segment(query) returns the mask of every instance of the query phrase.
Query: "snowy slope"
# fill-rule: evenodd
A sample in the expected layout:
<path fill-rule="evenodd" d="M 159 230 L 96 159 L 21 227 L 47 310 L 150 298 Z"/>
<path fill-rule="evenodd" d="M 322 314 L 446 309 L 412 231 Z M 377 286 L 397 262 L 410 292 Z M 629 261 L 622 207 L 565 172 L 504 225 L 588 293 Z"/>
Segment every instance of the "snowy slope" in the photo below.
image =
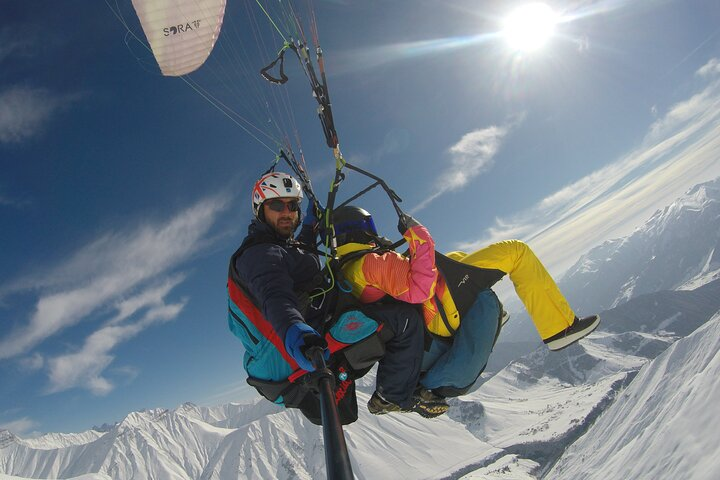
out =
<path fill-rule="evenodd" d="M 548 474 L 547 479 L 597 479 L 618 478 L 647 479 L 669 478 L 676 479 L 720 479 L 720 419 L 717 406 L 720 399 L 720 313 L 691 335 L 675 343 L 665 352 L 643 368 L 637 377 L 602 416 L 586 435 L 570 446 L 561 459 Z"/>
<path fill-rule="evenodd" d="M 68 478 L 87 473 L 102 473 L 114 478 L 150 479 L 154 478 L 173 479 L 199 478 L 210 458 L 226 436 L 240 426 L 281 410 L 267 401 L 251 405 L 232 404 L 209 409 L 186 404 L 172 411 L 162 409 L 131 413 L 121 422 L 104 433 L 93 431 L 69 435 L 48 434 L 36 439 L 20 439 L 7 432 L 0 432 L 0 472 L 36 478 Z"/>
<path fill-rule="evenodd" d="M 671 333 L 679 337 L 685 336 L 692 332 L 705 322 L 720 308 L 720 278 L 694 290 L 662 291 L 634 298 L 630 307 L 627 303 L 614 308 L 609 312 L 602 312 L 602 330 L 619 333 L 630 331 L 659 333 L 664 332 Z"/>
<path fill-rule="evenodd" d="M 75 445 L 83 445 L 96 440 L 104 435 L 104 432 L 92 430 L 80 433 L 72 433 L 68 434 L 60 433 L 50 433 L 36 438 L 23 440 L 24 444 L 30 447 L 41 450 L 50 450 L 60 448 L 66 448 Z"/>
<path fill-rule="evenodd" d="M 504 471 L 511 478 L 537 478 L 561 456 L 565 448 L 583 434 L 626 387 L 633 384 L 636 373 L 681 337 L 703 324 L 720 309 L 720 281 L 716 281 L 694 292 L 661 292 L 636 298 L 617 308 L 601 313 L 609 331 L 602 330 L 561 352 L 554 353 L 542 348 L 514 362 L 471 394 L 460 398 L 461 406 L 451 408 L 450 415 L 462 423 L 480 439 L 503 449 L 503 455 L 494 463 L 477 463 L 479 469 L 466 478 L 481 478 L 477 472 L 486 472 L 490 478 L 501 478 Z M 634 478 L 620 476 L 606 478 Z"/>
<path fill-rule="evenodd" d="M 664 290 L 692 289 L 720 277 L 720 178 L 693 187 L 682 197 L 656 213 L 630 236 L 605 242 L 581 257 L 575 265 L 571 267 L 558 284 L 576 309 L 587 312 L 611 308 L 639 295 Z"/>
<path fill-rule="evenodd" d="M 573 385 L 578 385 L 595 381 L 602 377 L 622 370 L 639 369 L 642 365 L 662 352 L 677 339 L 686 336 L 704 323 L 720 309 L 720 278 L 693 291 L 662 291 L 637 297 L 613 309 L 600 312 L 602 320 L 598 332 L 591 336 L 591 340 L 582 342 L 584 350 L 572 347 L 559 353 L 552 353 L 541 347 L 506 367 L 520 381 L 529 382 L 536 381 L 545 376 L 549 376 Z M 495 348 L 493 355 L 512 345 L 500 342 Z"/>

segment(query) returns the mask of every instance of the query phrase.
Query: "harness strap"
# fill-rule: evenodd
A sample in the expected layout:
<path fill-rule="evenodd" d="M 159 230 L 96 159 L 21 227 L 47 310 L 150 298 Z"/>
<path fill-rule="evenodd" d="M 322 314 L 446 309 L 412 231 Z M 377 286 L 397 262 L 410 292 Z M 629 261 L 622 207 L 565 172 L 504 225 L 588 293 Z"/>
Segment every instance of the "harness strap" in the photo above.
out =
<path fill-rule="evenodd" d="M 446 328 L 450 333 L 451 337 L 455 335 L 456 331 L 451 325 L 447 316 L 446 312 L 439 296 L 436 293 L 435 298 L 435 302 L 439 313 Z"/>
<path fill-rule="evenodd" d="M 459 313 L 461 318 L 467 313 L 474 303 L 478 292 L 490 288 L 506 274 L 502 270 L 483 268 L 461 263 L 450 258 L 436 251 L 436 265 L 440 274 L 444 277 L 447 287 Z"/>

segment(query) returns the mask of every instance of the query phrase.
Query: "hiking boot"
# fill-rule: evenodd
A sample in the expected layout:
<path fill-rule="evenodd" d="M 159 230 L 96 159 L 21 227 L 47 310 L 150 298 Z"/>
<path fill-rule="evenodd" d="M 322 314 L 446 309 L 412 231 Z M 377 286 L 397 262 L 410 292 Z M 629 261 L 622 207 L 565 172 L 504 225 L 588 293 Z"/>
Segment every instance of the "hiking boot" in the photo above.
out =
<path fill-rule="evenodd" d="M 443 414 L 446 413 L 449 407 L 444 397 L 438 395 L 420 386 L 419 385 L 413 395 L 414 404 L 409 410 L 419 414 L 425 418 L 434 418 Z"/>
<path fill-rule="evenodd" d="M 394 412 L 407 412 L 408 410 L 404 409 L 397 405 L 391 402 L 387 401 L 383 398 L 376 392 L 374 392 L 369 401 L 367 405 L 369 412 L 374 415 L 380 415 L 389 413 Z"/>
<path fill-rule="evenodd" d="M 443 414 L 447 411 L 449 407 L 444 398 L 433 393 L 419 386 L 412 396 L 413 404 L 410 408 L 403 408 L 398 405 L 386 400 L 378 393 L 374 392 L 367 405 L 369 412 L 374 415 L 379 415 L 396 412 L 400 412 L 404 413 L 415 412 L 426 418 L 433 418 Z"/>
<path fill-rule="evenodd" d="M 558 351 L 574 343 L 594 331 L 600 322 L 599 314 L 590 316 L 581 318 L 575 317 L 572 325 L 565 330 L 547 339 L 543 340 L 550 350 L 554 351 Z"/>

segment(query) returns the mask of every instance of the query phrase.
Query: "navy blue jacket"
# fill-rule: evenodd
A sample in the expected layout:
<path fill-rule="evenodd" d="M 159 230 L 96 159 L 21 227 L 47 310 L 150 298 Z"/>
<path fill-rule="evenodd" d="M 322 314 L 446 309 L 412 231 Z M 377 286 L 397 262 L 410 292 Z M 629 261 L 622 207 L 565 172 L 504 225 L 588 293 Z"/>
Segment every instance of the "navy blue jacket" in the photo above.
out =
<path fill-rule="evenodd" d="M 244 286 L 252 296 L 257 306 L 283 342 L 285 334 L 290 325 L 301 322 L 308 323 L 318 330 L 320 318 L 305 318 L 305 306 L 300 298 L 319 285 L 322 279 L 319 257 L 299 247 L 298 241 L 282 238 L 266 223 L 254 219 L 248 229 L 248 235 L 242 243 L 251 245 L 235 259 L 235 267 L 239 278 Z M 298 238 L 308 241 L 313 239 L 311 228 L 305 227 Z"/>

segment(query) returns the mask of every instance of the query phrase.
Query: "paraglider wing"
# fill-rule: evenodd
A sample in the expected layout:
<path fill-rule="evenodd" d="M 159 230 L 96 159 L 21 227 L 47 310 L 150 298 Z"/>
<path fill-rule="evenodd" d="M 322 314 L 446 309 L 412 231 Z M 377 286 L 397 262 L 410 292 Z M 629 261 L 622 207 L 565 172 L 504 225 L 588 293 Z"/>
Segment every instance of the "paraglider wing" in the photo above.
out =
<path fill-rule="evenodd" d="M 163 76 L 179 76 L 192 72 L 201 66 L 209 55 L 216 41 L 222 25 L 226 0 L 131 0 Z"/>

